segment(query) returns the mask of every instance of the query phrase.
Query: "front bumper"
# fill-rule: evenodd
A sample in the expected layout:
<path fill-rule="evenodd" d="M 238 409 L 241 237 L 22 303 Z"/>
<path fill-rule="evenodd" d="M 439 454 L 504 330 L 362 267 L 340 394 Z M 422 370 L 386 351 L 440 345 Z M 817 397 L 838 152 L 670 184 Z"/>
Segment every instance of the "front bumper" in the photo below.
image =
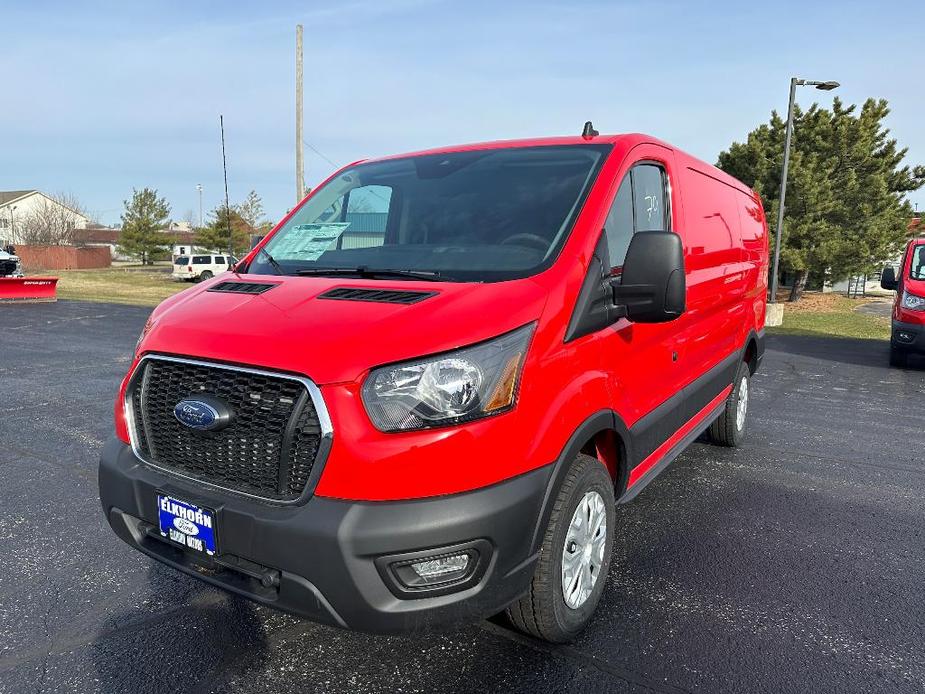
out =
<path fill-rule="evenodd" d="M 925 354 L 925 324 L 910 323 L 894 320 L 892 321 L 891 344 L 894 348 L 911 353 L 918 353 Z"/>
<path fill-rule="evenodd" d="M 537 529 L 553 466 L 549 465 L 491 487 L 451 496 L 401 502 L 352 502 L 314 496 L 301 506 L 276 506 L 225 494 L 162 474 L 139 461 L 127 445 L 114 438 L 103 449 L 99 470 L 100 497 L 105 515 L 116 534 L 133 547 L 188 574 L 251 599 L 323 623 L 364 631 L 388 633 L 416 631 L 445 624 L 474 621 L 498 612 L 528 589 L 538 553 Z M 157 524 L 156 494 L 158 490 L 215 510 L 218 533 L 218 562 L 192 554 L 150 532 Z M 452 546 L 477 547 L 480 561 L 472 577 L 456 587 L 409 593 L 398 584 L 388 566 L 407 557 L 417 559 Z"/>

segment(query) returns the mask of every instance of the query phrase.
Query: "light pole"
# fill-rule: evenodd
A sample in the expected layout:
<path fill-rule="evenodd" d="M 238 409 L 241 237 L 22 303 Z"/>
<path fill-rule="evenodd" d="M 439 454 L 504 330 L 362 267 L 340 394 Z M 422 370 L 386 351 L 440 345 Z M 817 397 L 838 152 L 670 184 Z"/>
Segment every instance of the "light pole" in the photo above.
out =
<path fill-rule="evenodd" d="M 776 230 L 775 249 L 769 303 L 776 303 L 776 297 L 778 285 L 778 273 L 781 242 L 783 231 L 785 205 L 785 199 L 790 148 L 792 133 L 796 86 L 815 86 L 818 90 L 829 91 L 841 86 L 835 81 L 817 81 L 805 80 L 792 76 L 790 83 L 790 90 L 784 149 L 784 154 L 779 202 L 778 220 Z"/>
<path fill-rule="evenodd" d="M 202 184 L 195 185 L 199 195 L 199 228 L 203 228 L 203 215 L 202 198 L 203 188 Z"/>

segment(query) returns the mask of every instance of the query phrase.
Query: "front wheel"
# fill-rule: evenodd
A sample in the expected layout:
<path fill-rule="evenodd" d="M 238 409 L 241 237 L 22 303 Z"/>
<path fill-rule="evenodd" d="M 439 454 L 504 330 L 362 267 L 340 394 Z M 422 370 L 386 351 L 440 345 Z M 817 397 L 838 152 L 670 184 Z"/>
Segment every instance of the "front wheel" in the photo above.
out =
<path fill-rule="evenodd" d="M 742 445 L 745 437 L 747 426 L 747 417 L 750 392 L 750 370 L 747 363 L 742 362 L 738 369 L 731 393 L 728 397 L 722 414 L 711 424 L 709 431 L 712 442 L 719 445 L 730 447 L 738 447 Z"/>
<path fill-rule="evenodd" d="M 596 458 L 581 454 L 573 461 L 555 501 L 543 542 L 534 576 L 527 594 L 508 607 L 507 616 L 514 626 L 525 633 L 550 642 L 561 643 L 573 640 L 588 623 L 602 594 L 610 563 L 614 532 L 614 501 L 613 482 L 607 470 Z"/>

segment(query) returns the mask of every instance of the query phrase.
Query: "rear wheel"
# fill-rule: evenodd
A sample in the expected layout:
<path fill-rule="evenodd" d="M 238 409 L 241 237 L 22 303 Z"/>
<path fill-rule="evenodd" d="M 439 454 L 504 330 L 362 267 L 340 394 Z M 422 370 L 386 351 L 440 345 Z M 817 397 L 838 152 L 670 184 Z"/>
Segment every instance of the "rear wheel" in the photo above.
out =
<path fill-rule="evenodd" d="M 202 272 L 199 276 L 199 281 L 204 281 L 212 278 L 214 274 L 210 271 L 207 270 Z"/>
<path fill-rule="evenodd" d="M 907 353 L 903 351 L 891 346 L 890 351 L 889 363 L 891 367 L 902 368 L 907 368 L 908 358 Z"/>
<path fill-rule="evenodd" d="M 730 447 L 739 447 L 744 439 L 747 427 L 747 418 L 750 390 L 750 370 L 747 363 L 742 362 L 737 372 L 732 391 L 728 397 L 722 414 L 712 423 L 709 429 L 711 439 L 714 444 Z"/>
<path fill-rule="evenodd" d="M 555 501 L 543 542 L 535 573 L 527 594 L 507 608 L 507 617 L 520 631 L 550 642 L 568 642 L 575 638 L 588 623 L 602 594 L 610 563 L 614 530 L 614 503 L 613 482 L 605 467 L 595 458 L 580 453 L 573 462 Z"/>

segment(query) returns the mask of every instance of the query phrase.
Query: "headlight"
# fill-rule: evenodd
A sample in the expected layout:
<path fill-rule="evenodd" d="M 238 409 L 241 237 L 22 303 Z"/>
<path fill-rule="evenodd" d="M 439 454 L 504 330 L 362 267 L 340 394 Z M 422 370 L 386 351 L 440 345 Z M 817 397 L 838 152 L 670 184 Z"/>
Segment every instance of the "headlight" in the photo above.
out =
<path fill-rule="evenodd" d="M 372 371 L 363 385 L 362 395 L 365 406 L 375 426 L 382 431 L 404 431 L 460 423 L 503 412 L 513 407 L 526 350 L 535 325 L 531 324 L 486 342 L 429 358 L 383 367 Z"/>
<path fill-rule="evenodd" d="M 901 304 L 904 308 L 915 311 L 925 311 L 925 297 L 918 296 L 910 293 L 904 290 Z"/>
<path fill-rule="evenodd" d="M 151 331 L 157 320 L 149 316 L 136 342 L 134 351 L 134 355 L 137 357 L 139 353 L 139 349 L 142 342 L 147 335 Z"/>

